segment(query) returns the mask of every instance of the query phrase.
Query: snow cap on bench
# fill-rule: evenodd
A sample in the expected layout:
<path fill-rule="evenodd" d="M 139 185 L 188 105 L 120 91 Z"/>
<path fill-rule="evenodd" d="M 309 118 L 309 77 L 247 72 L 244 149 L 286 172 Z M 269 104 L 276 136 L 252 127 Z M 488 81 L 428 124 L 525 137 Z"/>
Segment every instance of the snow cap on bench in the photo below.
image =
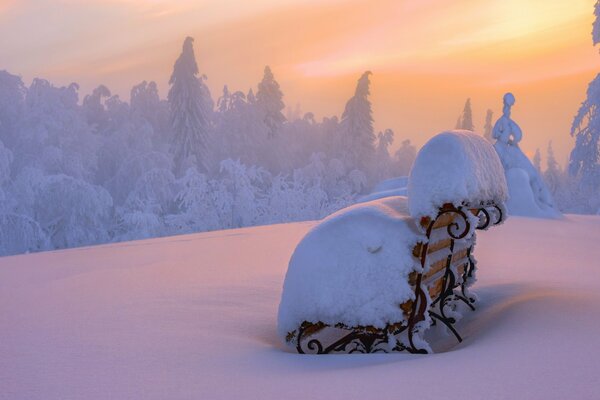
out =
<path fill-rule="evenodd" d="M 508 191 L 503 167 L 493 145 L 481 136 L 470 131 L 455 130 L 444 132 L 435 136 L 424 145 L 419 152 L 410 173 L 408 188 L 409 207 L 410 215 L 414 218 L 428 217 L 435 218 L 440 207 L 449 202 L 457 208 L 466 201 L 473 205 L 477 205 L 481 202 L 493 202 L 499 206 L 503 206 L 507 198 Z"/>
<path fill-rule="evenodd" d="M 315 323 L 320 321 L 333 326 L 339 322 L 348 326 L 372 326 L 383 328 L 388 322 L 405 322 L 405 317 L 398 305 L 414 298 L 413 290 L 408 282 L 408 275 L 420 267 L 412 255 L 412 249 L 418 241 L 423 240 L 422 234 L 407 212 L 407 201 L 405 197 L 397 196 L 354 205 L 334 213 L 315 226 L 299 243 L 292 256 L 285 279 L 278 317 L 278 331 L 283 340 L 289 332 L 295 331 L 304 320 Z"/>

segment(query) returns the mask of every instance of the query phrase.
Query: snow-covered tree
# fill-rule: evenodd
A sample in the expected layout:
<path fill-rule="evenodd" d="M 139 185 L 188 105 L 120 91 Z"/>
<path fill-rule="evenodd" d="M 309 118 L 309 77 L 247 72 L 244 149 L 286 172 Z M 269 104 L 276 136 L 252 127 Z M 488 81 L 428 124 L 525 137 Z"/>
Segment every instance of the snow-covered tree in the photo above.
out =
<path fill-rule="evenodd" d="M 394 133 L 391 129 L 387 129 L 383 132 L 379 132 L 377 136 L 376 160 L 376 164 L 377 174 L 378 180 L 382 180 L 388 178 L 392 175 L 392 168 L 390 155 L 388 150 L 389 146 L 393 143 Z"/>
<path fill-rule="evenodd" d="M 468 98 L 465 103 L 463 111 L 457 122 L 457 129 L 461 129 L 465 130 L 474 131 L 474 128 L 472 115 L 471 102 L 470 98 Z"/>
<path fill-rule="evenodd" d="M 369 77 L 372 73 L 368 71 L 361 75 L 358 81 L 354 95 L 346 104 L 341 120 L 343 157 L 345 162 L 350 166 L 359 168 L 366 172 L 372 160 L 374 152 L 375 135 L 373 129 L 373 122 L 371 104 L 369 99 L 370 91 L 370 84 Z"/>
<path fill-rule="evenodd" d="M 263 120 L 268 129 L 268 133 L 269 137 L 274 137 L 286 119 L 282 112 L 285 108 L 285 105 L 283 101 L 283 94 L 278 83 L 275 79 L 273 74 L 269 66 L 264 67 L 264 73 L 262 81 L 258 85 L 258 90 L 256 94 L 256 103 L 263 115 Z"/>
<path fill-rule="evenodd" d="M 24 106 L 25 96 L 27 90 L 19 76 L 13 75 L 5 71 L 0 71 L 0 140 L 9 148 L 14 148 L 18 138 L 18 126 L 21 119 Z"/>
<path fill-rule="evenodd" d="M 143 81 L 131 89 L 130 95 L 131 99 L 130 102 L 132 118 L 139 123 L 147 122 L 151 126 L 152 130 L 151 136 L 156 149 L 161 149 L 169 141 L 167 136 L 169 121 L 169 107 L 167 102 L 160 99 L 156 83 L 152 81 L 150 82 Z"/>
<path fill-rule="evenodd" d="M 104 129 L 108 123 L 108 116 L 103 102 L 104 98 L 112 96 L 110 91 L 105 85 L 101 85 L 93 90 L 92 94 L 85 96 L 83 100 L 83 108 L 87 121 L 93 128 L 94 132 L 98 133 Z"/>
<path fill-rule="evenodd" d="M 199 72 L 194 53 L 193 44 L 193 38 L 187 37 L 184 42 L 182 52 L 176 61 L 169 83 L 171 87 L 168 94 L 168 99 L 170 107 L 170 118 L 173 137 L 172 146 L 176 167 L 180 173 L 186 166 L 196 165 L 202 170 L 206 172 L 209 168 L 208 160 L 209 154 L 207 146 L 211 122 L 212 102 L 208 89 L 201 78 L 197 76 Z"/>
<path fill-rule="evenodd" d="M 46 80 L 40 79 L 34 79 L 26 94 L 23 119 L 20 125 L 18 141 L 14 151 L 14 165 L 15 173 L 28 166 L 34 166 L 50 174 L 64 174 L 78 178 L 89 180 L 95 175 L 97 164 L 97 155 L 96 150 L 98 141 L 78 104 L 78 85 L 74 83 L 66 87 L 56 87 Z"/>
<path fill-rule="evenodd" d="M 105 189 L 65 175 L 60 174 L 45 177 L 34 190 L 35 196 L 33 207 L 33 217 L 40 225 L 49 238 L 54 248 L 66 248 L 104 242 L 109 239 L 108 230 L 112 209 L 112 200 L 110 195 Z"/>
<path fill-rule="evenodd" d="M 484 136 L 488 141 L 493 142 L 492 132 L 493 126 L 493 111 L 489 109 L 486 112 L 486 116 L 484 128 Z"/>
<path fill-rule="evenodd" d="M 549 141 L 547 149 L 546 166 L 546 170 L 544 174 L 545 181 L 551 193 L 554 194 L 557 192 L 561 181 L 562 172 L 558 163 L 555 157 L 552 145 L 552 141 Z"/>
<path fill-rule="evenodd" d="M 264 202 L 264 192 L 266 188 L 266 180 L 268 180 L 268 172 L 262 168 L 253 166 L 249 167 L 237 161 L 228 159 L 221 162 L 221 171 L 222 181 L 231 195 L 231 207 L 229 215 L 223 222 L 226 227 L 232 227 L 251 226 L 256 224 L 265 213 Z"/>
<path fill-rule="evenodd" d="M 416 154 L 417 154 L 415 146 L 412 145 L 410 140 L 403 140 L 401 147 L 397 150 L 395 154 L 396 164 L 396 174 L 400 176 L 404 176 L 408 175 L 416 158 Z"/>
<path fill-rule="evenodd" d="M 534 166 L 538 172 L 539 174 L 541 171 L 541 156 L 540 149 L 538 148 L 536 148 L 536 152 L 535 153 L 532 161 Z"/>
<path fill-rule="evenodd" d="M 600 75 L 599 73 L 589 85 L 587 92 L 587 98 L 582 104 L 577 114 L 574 119 L 571 130 L 571 135 L 575 137 L 576 141 L 575 146 L 570 155 L 569 167 L 569 171 L 572 176 L 580 176 L 584 185 L 593 186 L 598 182 L 599 172 L 600 150 L 599 146 L 600 132 L 600 115 L 599 111 L 600 101 Z"/>
<path fill-rule="evenodd" d="M 600 1 L 596 1 L 594 8 L 594 12 L 595 18 L 593 25 L 592 36 L 594 45 L 600 43 Z"/>
<path fill-rule="evenodd" d="M 179 211 L 175 214 L 168 216 L 166 223 L 177 232 L 187 232 L 216 230 L 222 228 L 222 221 L 231 208 L 232 202 L 231 194 L 224 190 L 224 186 L 218 180 L 209 180 L 206 175 L 200 173 L 194 168 L 189 168 L 178 183 L 179 190 L 175 198 Z"/>
<path fill-rule="evenodd" d="M 8 255 L 47 250 L 51 248 L 51 246 L 47 236 L 38 223 L 33 219 L 25 215 L 10 213 L 0 214 L 0 254 L 4 255 Z"/>
<path fill-rule="evenodd" d="M 267 128 L 263 120 L 263 115 L 253 102 L 252 104 L 241 90 L 231 93 L 225 88 L 224 92 L 219 101 L 219 110 L 216 120 L 216 125 L 211 143 L 213 163 L 217 164 L 226 159 L 236 159 L 247 165 L 257 165 L 264 161 L 264 154 L 267 147 Z"/>

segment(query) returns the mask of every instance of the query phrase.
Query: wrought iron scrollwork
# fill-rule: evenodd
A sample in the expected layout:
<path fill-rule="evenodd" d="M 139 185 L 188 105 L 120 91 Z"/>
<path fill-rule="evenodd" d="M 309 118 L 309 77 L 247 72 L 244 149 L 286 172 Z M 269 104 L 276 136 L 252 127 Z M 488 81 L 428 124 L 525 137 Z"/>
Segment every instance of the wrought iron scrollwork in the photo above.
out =
<path fill-rule="evenodd" d="M 447 227 L 447 233 L 452 239 L 457 240 L 465 238 L 471 230 L 471 225 L 469 219 L 464 211 L 462 207 L 455 208 L 452 204 L 448 204 L 441 208 L 437 216 L 437 218 L 430 223 L 426 233 L 428 238 L 430 237 L 434 225 L 437 220 L 444 215 L 454 215 L 454 219 L 452 221 Z M 457 220 L 456 216 L 460 217 Z"/>
<path fill-rule="evenodd" d="M 325 346 L 318 338 L 310 338 L 311 335 L 323 329 L 332 327 L 321 323 L 313 324 L 308 322 L 304 322 L 299 329 L 296 339 L 296 348 L 299 353 L 304 354 L 359 353 L 373 353 L 393 351 L 402 351 L 406 350 L 415 353 L 421 350 L 403 344 L 398 341 L 390 344 L 389 340 L 407 329 L 407 325 L 389 325 L 382 329 L 378 329 L 373 327 L 358 327 L 350 328 L 338 323 L 334 328 L 346 330 L 348 333 L 336 340 L 331 345 Z M 308 338 L 304 338 L 308 330 Z"/>
<path fill-rule="evenodd" d="M 487 229 L 491 225 L 497 225 L 504 221 L 504 214 L 502 208 L 495 204 L 486 204 L 488 205 L 483 205 L 478 208 L 476 214 L 479 217 L 480 221 L 477 227 L 477 229 L 483 230 Z M 494 216 L 494 220 L 492 220 L 492 216 Z"/>

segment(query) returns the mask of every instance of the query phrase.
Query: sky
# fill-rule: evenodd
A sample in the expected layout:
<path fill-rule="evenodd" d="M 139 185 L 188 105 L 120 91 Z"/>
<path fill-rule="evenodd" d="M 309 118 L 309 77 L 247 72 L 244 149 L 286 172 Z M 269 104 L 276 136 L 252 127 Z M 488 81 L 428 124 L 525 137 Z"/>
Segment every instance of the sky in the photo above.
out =
<path fill-rule="evenodd" d="M 79 82 L 81 98 L 101 83 L 128 101 L 130 88 L 143 80 L 156 80 L 162 97 L 166 97 L 170 73 L 186 36 L 193 36 L 198 63 L 216 101 L 226 83 L 230 90 L 247 90 L 259 83 L 265 64 L 270 66 L 281 86 L 287 106 L 313 112 L 318 117 L 340 115 L 360 75 L 367 70 L 373 71 L 371 91 L 376 130 L 394 129 L 396 148 L 407 137 L 419 146 L 436 133 L 453 128 L 467 98 L 471 98 L 475 128 L 482 132 L 487 108 L 494 111 L 494 120 L 501 115 L 503 94 L 511 90 L 517 99 L 512 116 L 525 132 L 521 146 L 529 156 L 539 147 L 544 157 L 549 140 L 563 165 L 574 143 L 569 134 L 572 119 L 585 96 L 587 85 L 600 70 L 600 55 L 591 40 L 594 0 L 257 0 L 250 1 L 214 0 L 0 0 L 0 68 L 22 76 L 27 85 L 35 77 L 43 77 L 58 85 Z"/>

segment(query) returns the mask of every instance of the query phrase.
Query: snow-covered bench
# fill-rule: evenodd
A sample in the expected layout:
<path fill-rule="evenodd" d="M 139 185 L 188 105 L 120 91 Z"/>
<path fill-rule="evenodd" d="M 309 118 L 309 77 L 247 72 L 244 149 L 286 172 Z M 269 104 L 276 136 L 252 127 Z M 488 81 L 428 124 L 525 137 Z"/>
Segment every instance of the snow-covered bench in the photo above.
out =
<path fill-rule="evenodd" d="M 281 337 L 300 353 L 373 352 L 406 351 L 425 354 L 432 349 L 422 336 L 432 324 L 443 323 L 461 340 L 454 326 L 462 303 L 474 310 L 475 297 L 467 289 L 473 283 L 476 264 L 473 255 L 476 229 L 486 229 L 503 221 L 505 217 L 506 183 L 502 166 L 494 149 L 484 138 L 466 131 L 451 131 L 435 136 L 419 152 L 409 178 L 408 197 L 395 196 L 355 205 L 339 211 L 325 219 L 308 233 L 298 245 L 290 261 L 279 309 L 278 328 Z"/>

